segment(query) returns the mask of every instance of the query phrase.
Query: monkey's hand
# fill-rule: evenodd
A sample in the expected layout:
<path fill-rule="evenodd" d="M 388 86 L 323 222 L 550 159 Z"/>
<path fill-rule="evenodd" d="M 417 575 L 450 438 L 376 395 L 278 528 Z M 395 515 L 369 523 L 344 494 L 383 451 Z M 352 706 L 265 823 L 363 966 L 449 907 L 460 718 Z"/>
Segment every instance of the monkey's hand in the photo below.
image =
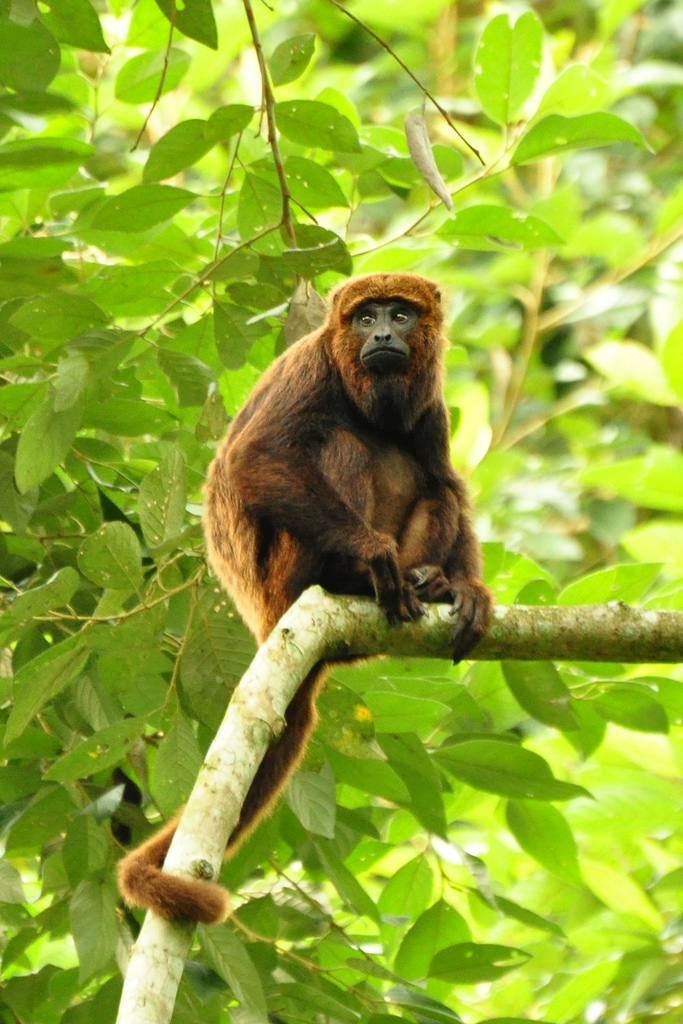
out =
<path fill-rule="evenodd" d="M 390 623 L 398 621 L 410 621 L 425 614 L 425 609 L 418 598 L 413 584 L 403 578 L 397 559 L 398 549 L 393 538 L 385 534 L 375 533 L 371 540 L 366 541 L 362 555 L 368 566 L 375 591 L 377 602 L 385 612 Z"/>
<path fill-rule="evenodd" d="M 451 637 L 454 663 L 458 663 L 487 631 L 490 621 L 493 602 L 492 594 L 484 584 L 475 579 L 456 579 L 451 582 L 451 589 L 454 595 L 451 615 L 457 620 Z"/>

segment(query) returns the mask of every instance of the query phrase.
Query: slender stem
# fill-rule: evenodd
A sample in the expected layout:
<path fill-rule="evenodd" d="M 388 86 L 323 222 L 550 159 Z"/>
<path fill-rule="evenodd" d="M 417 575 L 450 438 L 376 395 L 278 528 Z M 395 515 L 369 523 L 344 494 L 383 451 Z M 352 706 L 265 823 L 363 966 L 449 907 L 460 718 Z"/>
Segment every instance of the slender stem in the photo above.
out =
<path fill-rule="evenodd" d="M 245 10 L 261 74 L 264 101 L 268 130 L 268 140 L 276 167 L 282 199 L 282 222 L 292 248 L 297 248 L 296 236 L 291 211 L 291 195 L 285 173 L 283 161 L 278 142 L 274 111 L 275 101 L 269 77 L 261 40 L 252 7 L 251 0 L 242 0 Z"/>
<path fill-rule="evenodd" d="M 433 104 L 451 128 L 464 144 L 476 157 L 483 166 L 485 161 L 479 152 L 465 137 L 455 125 L 445 109 L 383 38 L 377 34 L 374 30 L 337 0 L 329 0 L 334 6 L 352 20 L 376 41 L 397 63 L 419 88 L 422 92 Z"/>
<path fill-rule="evenodd" d="M 168 40 L 164 56 L 164 61 L 158 87 L 150 109 L 139 132 L 131 149 L 131 153 L 135 151 L 141 141 L 150 119 L 161 97 L 167 75 L 175 25 L 176 15 L 176 5 L 175 0 L 171 0 L 170 23 L 170 28 Z"/>
<path fill-rule="evenodd" d="M 652 240 L 643 254 L 623 266 L 605 274 L 581 293 L 577 298 L 549 310 L 539 317 L 538 330 L 544 331 L 560 325 L 573 313 L 587 303 L 590 298 L 602 289 L 611 285 L 618 284 L 642 268 L 673 244 L 683 238 L 683 219 L 660 236 Z"/>
<path fill-rule="evenodd" d="M 218 223 L 218 228 L 214 253 L 214 262 L 217 260 L 221 242 L 223 223 L 226 193 L 237 158 L 242 136 L 242 131 L 237 136 L 235 147 L 221 192 Z"/>
<path fill-rule="evenodd" d="M 498 446 L 506 432 L 521 397 L 524 384 L 539 332 L 539 315 L 549 262 L 549 256 L 547 250 L 540 251 L 528 296 L 524 302 L 524 313 L 521 339 L 509 386 L 507 392 L 501 417 L 493 430 L 492 446 Z"/>

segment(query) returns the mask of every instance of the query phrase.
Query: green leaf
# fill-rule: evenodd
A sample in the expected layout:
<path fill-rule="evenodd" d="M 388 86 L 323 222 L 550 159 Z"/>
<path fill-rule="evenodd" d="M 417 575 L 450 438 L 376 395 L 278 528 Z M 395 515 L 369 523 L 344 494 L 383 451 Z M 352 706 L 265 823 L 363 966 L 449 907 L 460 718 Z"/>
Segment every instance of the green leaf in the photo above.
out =
<path fill-rule="evenodd" d="M 608 82 L 588 66 L 580 63 L 573 63 L 563 69 L 544 94 L 534 118 L 536 121 L 542 116 L 554 113 L 570 116 L 596 109 L 603 105 L 610 88 Z"/>
<path fill-rule="evenodd" d="M 180 665 L 180 676 L 183 692 L 196 715 L 209 726 L 216 728 L 220 722 L 230 694 L 252 660 L 255 652 L 255 645 L 250 635 L 228 603 L 225 594 L 212 586 L 203 591 L 194 609 Z"/>
<path fill-rule="evenodd" d="M 157 360 L 162 370 L 175 389 L 179 407 L 203 406 L 209 395 L 215 392 L 216 377 L 214 371 L 204 363 L 195 357 L 184 352 L 173 349 L 159 348 L 157 354 Z"/>
<path fill-rule="evenodd" d="M 176 5 L 174 0 L 156 0 L 157 5 L 169 21 L 173 20 L 174 27 L 186 36 L 195 40 L 214 50 L 218 50 L 218 39 L 217 28 L 211 0 L 184 0 L 183 5 Z"/>
<path fill-rule="evenodd" d="M 324 231 L 324 237 L 315 246 L 282 251 L 282 258 L 286 264 L 301 276 L 309 280 L 326 271 L 335 270 L 340 273 L 349 274 L 352 270 L 352 258 L 344 242 L 332 232 Z"/>
<path fill-rule="evenodd" d="M 377 732 L 395 733 L 403 733 L 415 730 L 422 731 L 426 730 L 431 731 L 448 715 L 450 710 L 448 706 L 437 700 L 388 691 L 368 691 L 365 695 L 365 700 L 373 715 Z"/>
<path fill-rule="evenodd" d="M 15 476 L 17 487 L 20 493 L 25 493 L 46 480 L 61 463 L 70 449 L 76 433 L 80 425 L 80 410 L 69 409 L 61 412 L 55 412 L 54 407 L 56 391 L 49 389 L 41 405 L 32 413 L 20 435 L 17 450 L 15 469 Z"/>
<path fill-rule="evenodd" d="M 361 148 L 356 129 L 348 118 L 329 104 L 312 100 L 297 99 L 276 104 L 275 112 L 277 126 L 284 136 L 291 141 L 310 148 L 319 148 L 346 153 L 361 153 Z"/>
<path fill-rule="evenodd" d="M 371 759 L 362 759 L 349 756 L 327 747 L 326 754 L 337 781 L 354 787 L 365 793 L 376 795 L 395 802 L 408 803 L 410 799 L 409 791 L 401 779 L 386 761 Z"/>
<path fill-rule="evenodd" d="M 78 553 L 78 564 L 81 571 L 87 578 L 98 585 L 109 589 L 130 591 L 138 589 L 142 583 L 142 557 L 139 542 L 132 528 L 124 522 L 106 522 L 83 542 Z"/>
<path fill-rule="evenodd" d="M 452 241 L 455 246 L 482 251 L 503 251 L 511 249 L 534 249 L 547 245 L 558 245 L 562 240 L 548 224 L 534 216 L 502 206 L 478 205 L 468 207 L 455 213 L 452 218 L 446 221 L 438 231 L 438 235 Z"/>
<path fill-rule="evenodd" d="M 79 575 L 71 566 L 66 566 L 52 575 L 44 584 L 25 591 L 15 598 L 8 610 L 0 618 L 0 631 L 11 627 L 27 625 L 34 617 L 43 615 L 46 611 L 62 607 L 68 604 L 79 585 Z"/>
<path fill-rule="evenodd" d="M 13 686 L 14 704 L 7 723 L 4 741 L 7 745 L 22 734 L 29 723 L 47 702 L 80 676 L 91 653 L 78 638 L 73 638 L 49 648 L 22 667 L 16 675 Z"/>
<path fill-rule="evenodd" d="M 613 684 L 604 692 L 590 701 L 590 706 L 602 717 L 625 728 L 646 733 L 669 733 L 669 722 L 666 713 L 660 703 L 649 693 L 635 682 L 628 684 Z"/>
<path fill-rule="evenodd" d="M 48 27 L 59 41 L 80 49 L 96 52 L 110 53 L 109 48 L 105 42 L 98 14 L 88 0 L 47 0 L 50 10 L 43 16 Z"/>
<path fill-rule="evenodd" d="M 431 867 L 426 857 L 421 855 L 407 862 L 389 879 L 381 893 L 377 905 L 381 914 L 415 920 L 423 913 L 431 899 L 434 880 Z"/>
<path fill-rule="evenodd" d="M 349 203 L 337 181 L 327 169 L 311 160 L 297 156 L 290 156 L 285 163 L 286 175 L 293 198 L 306 209 L 313 211 L 323 210 L 335 207 L 348 207 Z"/>
<path fill-rule="evenodd" d="M 607 961 L 603 960 L 593 966 L 583 969 L 555 994 L 545 1008 L 544 1017 L 551 1021 L 556 1021 L 562 1023 L 575 1020 L 594 999 L 602 998 L 607 991 L 619 967 L 619 960 Z"/>
<path fill-rule="evenodd" d="M 274 51 L 269 62 L 270 74 L 273 85 L 278 86 L 288 84 L 301 76 L 307 67 L 313 55 L 315 46 L 315 35 L 310 33 L 292 37 L 279 44 Z"/>
<path fill-rule="evenodd" d="M 588 349 L 584 354 L 584 358 L 607 379 L 609 386 L 615 389 L 617 394 L 666 406 L 678 405 L 679 399 L 667 380 L 663 365 L 652 350 L 637 342 L 629 341 L 614 341 L 606 340 Z"/>
<path fill-rule="evenodd" d="M 24 891 L 21 877 L 16 868 L 5 859 L 0 859 L 0 903 L 13 904 L 18 904 L 26 901 L 26 895 Z"/>
<path fill-rule="evenodd" d="M 598 112 L 570 118 L 557 114 L 550 114 L 531 128 L 522 138 L 516 148 L 511 160 L 513 166 L 533 161 L 558 153 L 566 152 L 573 149 L 599 147 L 625 141 L 647 148 L 646 142 L 638 129 L 628 122 L 612 113 Z"/>
<path fill-rule="evenodd" d="M 77 779 L 85 779 L 99 772 L 103 772 L 112 767 L 124 758 L 127 752 L 145 729 L 146 720 L 143 716 L 139 718 L 128 718 L 100 730 L 59 759 L 49 768 L 44 777 L 47 781 L 68 782 Z"/>
<path fill-rule="evenodd" d="M 198 119 L 193 119 L 178 123 L 157 141 L 152 148 L 143 172 L 143 182 L 157 182 L 173 176 L 196 162 L 211 149 L 214 143 L 207 135 L 206 130 L 208 122 Z"/>
<path fill-rule="evenodd" d="M 335 777 L 327 764 L 320 772 L 300 771 L 293 777 L 285 793 L 288 804 L 306 830 L 312 833 L 330 839 L 334 838 L 335 832 L 336 805 L 335 796 Z"/>
<path fill-rule="evenodd" d="M 191 725 L 181 712 L 177 711 L 159 747 L 154 764 L 154 781 L 153 790 L 155 798 L 165 813 L 172 814 L 186 801 L 195 784 L 203 759 Z"/>
<path fill-rule="evenodd" d="M 406 1007 L 414 1015 L 416 1020 L 423 1020 L 434 1021 L 438 1024 L 461 1024 L 461 1019 L 456 1012 L 438 1001 L 420 991 L 408 989 L 403 986 L 396 986 L 387 993 L 388 1000 L 395 1005 Z M 382 1024 L 387 1024 L 383 1019 Z"/>
<path fill-rule="evenodd" d="M 220 141 L 224 141 L 241 132 L 250 124 L 254 114 L 254 107 L 244 104 L 231 104 L 216 109 L 209 118 L 205 128 L 206 137 L 213 144 Z"/>
<path fill-rule="evenodd" d="M 435 954 L 446 947 L 471 940 L 470 931 L 466 921 L 456 909 L 441 899 L 422 914 L 406 934 L 396 955 L 395 966 L 398 973 L 411 981 L 427 977 L 430 964 Z"/>
<path fill-rule="evenodd" d="M 663 921 L 659 912 L 637 883 L 623 871 L 618 871 L 603 863 L 583 858 L 581 864 L 581 869 L 584 880 L 589 889 L 607 906 L 618 914 L 634 915 L 642 920 L 652 929 L 659 932 L 663 926 Z"/>
<path fill-rule="evenodd" d="M 244 365 L 247 353 L 256 340 L 270 329 L 262 320 L 252 323 L 254 315 L 249 309 L 226 302 L 215 301 L 213 317 L 214 339 L 221 362 L 227 369 L 236 370 Z"/>
<path fill-rule="evenodd" d="M 237 221 L 240 235 L 244 240 L 264 231 L 267 227 L 279 224 L 282 216 L 282 196 L 278 186 L 270 181 L 247 172 L 240 193 L 237 211 Z"/>
<path fill-rule="evenodd" d="M 418 736 L 413 733 L 392 734 L 379 734 L 377 740 L 393 768 L 405 784 L 411 796 L 411 811 L 427 830 L 445 837 L 447 828 L 439 774 Z"/>
<path fill-rule="evenodd" d="M 170 219 L 198 198 L 194 193 L 167 185 L 149 184 L 136 186 L 118 195 L 109 197 L 99 206 L 89 225 L 92 229 L 121 232 L 141 232 Z"/>
<path fill-rule="evenodd" d="M 62 850 L 64 865 L 69 882 L 73 890 L 86 877 L 107 867 L 111 852 L 111 843 L 108 833 L 89 815 L 80 815 L 70 824 Z"/>
<path fill-rule="evenodd" d="M 681 399 L 683 396 L 683 320 L 668 334 L 661 353 L 661 363 L 669 384 Z"/>
<path fill-rule="evenodd" d="M 277 987 L 277 995 L 286 999 L 289 1006 L 295 1007 L 290 1012 L 290 1019 L 300 1019 L 301 1007 L 310 1014 L 318 1015 L 338 1021 L 346 1021 L 350 1024 L 357 1024 L 359 1017 L 357 1009 L 346 1006 L 343 1003 L 312 985 L 300 983 L 281 983 Z M 338 989 L 340 998 L 348 998 L 347 992 Z"/>
<path fill-rule="evenodd" d="M 116 98 L 125 103 L 134 104 L 152 102 L 157 95 L 167 59 L 168 64 L 161 91 L 161 96 L 175 89 L 188 70 L 192 60 L 185 51 L 172 46 L 167 56 L 166 48 L 151 50 L 136 56 L 127 61 L 120 70 L 115 81 L 114 91 Z"/>
<path fill-rule="evenodd" d="M 246 1024 L 268 1024 L 268 1013 L 265 997 L 259 976 L 252 961 L 239 938 L 225 924 L 207 929 L 200 927 L 202 949 L 210 966 L 229 986 L 234 996 L 240 1004 L 240 1012 L 239 1019 Z"/>
<path fill-rule="evenodd" d="M 640 562 L 656 562 L 663 565 L 663 571 L 675 578 L 683 577 L 683 522 L 666 519 L 656 519 L 639 525 L 621 536 L 620 543 L 629 554 Z"/>
<path fill-rule="evenodd" d="M 630 604 L 644 597 L 657 577 L 662 566 L 658 563 L 653 564 L 642 563 L 618 565 L 586 575 L 568 584 L 557 597 L 557 605 L 594 604 L 620 600 Z"/>
<path fill-rule="evenodd" d="M 486 26 L 480 40 L 475 59 L 474 85 L 485 113 L 495 121 L 504 125 L 516 120 L 525 102 L 531 94 L 540 73 L 543 44 L 543 31 L 541 23 L 533 11 L 528 11 L 517 19 L 512 28 L 507 14 L 501 14 L 493 18 Z"/>
<path fill-rule="evenodd" d="M 195 427 L 195 437 L 200 444 L 204 444 L 210 441 L 220 440 L 225 434 L 229 421 L 228 416 L 222 396 L 218 388 L 210 389 L 208 396 L 203 406 Z"/>
<path fill-rule="evenodd" d="M 571 708 L 571 695 L 552 662 L 526 662 L 500 662 L 507 683 L 519 704 L 533 717 L 544 724 L 564 730 L 574 730 L 579 727 Z"/>
<path fill-rule="evenodd" d="M 69 340 L 88 331 L 106 326 L 109 318 L 100 307 L 83 295 L 58 293 L 45 297 L 37 298 L 24 303 L 11 318 L 12 324 L 39 340 L 48 342 L 52 345 Z"/>
<path fill-rule="evenodd" d="M 23 24 L 10 20 L 0 20 L 0 84 L 13 89 L 41 92 L 47 88 L 60 68 L 60 50 L 57 42 L 39 18 L 32 15 L 29 24 Z"/>
<path fill-rule="evenodd" d="M 119 921 L 117 911 L 117 897 L 115 885 L 111 876 L 104 879 L 92 878 L 84 879 L 75 890 L 69 905 L 69 914 L 74 941 L 80 964 L 79 980 L 83 982 L 97 972 L 107 967 L 113 958 L 119 938 Z"/>
<path fill-rule="evenodd" d="M 547 932 L 555 935 L 564 936 L 563 930 L 555 923 L 497 894 L 495 898 L 499 910 L 506 916 L 518 921 L 528 927 Z M 477 894 L 482 901 L 488 905 L 488 902 L 478 890 Z"/>
<path fill-rule="evenodd" d="M 379 923 L 380 919 L 379 912 L 375 904 L 354 876 L 337 856 L 328 840 L 316 839 L 314 843 L 327 875 L 345 904 L 353 911 L 361 916 L 365 916 Z"/>
<path fill-rule="evenodd" d="M 645 455 L 640 456 L 586 469 L 581 472 L 579 478 L 582 483 L 612 492 L 643 507 L 674 511 L 683 511 L 683 454 L 674 448 L 659 444 L 652 444 Z"/>
<path fill-rule="evenodd" d="M 103 403 L 90 402 L 86 404 L 83 413 L 83 426 L 103 430 L 109 433 L 125 437 L 136 437 L 146 434 L 159 434 L 174 427 L 176 422 L 162 409 L 139 400 L 113 398 Z"/>
<path fill-rule="evenodd" d="M 518 948 L 492 944 L 480 944 L 468 942 L 453 945 L 437 952 L 430 965 L 428 973 L 430 977 L 456 984 L 477 984 L 481 982 L 494 980 L 527 962 L 532 955 Z"/>
<path fill-rule="evenodd" d="M 60 186 L 69 179 L 94 151 L 93 147 L 78 140 L 51 138 L 44 138 L 39 140 L 24 139 L 6 143 L 0 147 L 0 192 L 9 191 L 19 188 L 41 187 L 50 188 Z"/>
<path fill-rule="evenodd" d="M 474 788 L 504 796 L 544 800 L 567 800 L 589 795 L 583 787 L 555 779 L 547 762 L 540 756 L 515 744 L 485 739 L 463 741 L 449 747 L 442 747 L 433 755 L 451 774 Z"/>
<path fill-rule="evenodd" d="M 182 529 L 184 521 L 187 486 L 185 461 L 180 448 L 175 446 L 165 457 L 154 470 L 145 477 L 140 486 L 138 502 L 138 513 L 144 537 L 149 547 L 153 549 L 178 536 Z"/>
<path fill-rule="evenodd" d="M 550 872 L 563 880 L 575 885 L 581 885 L 578 862 L 578 850 L 572 831 L 566 820 L 559 810 L 550 804 L 536 801 L 518 800 L 510 800 L 507 806 L 506 817 L 509 828 L 522 849 Z"/>

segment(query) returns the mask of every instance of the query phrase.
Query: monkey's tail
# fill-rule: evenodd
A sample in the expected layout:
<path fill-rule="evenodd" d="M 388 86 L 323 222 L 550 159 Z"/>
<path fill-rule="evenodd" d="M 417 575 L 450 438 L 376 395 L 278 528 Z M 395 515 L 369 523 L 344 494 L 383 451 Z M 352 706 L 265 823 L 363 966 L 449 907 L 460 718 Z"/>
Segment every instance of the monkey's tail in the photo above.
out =
<path fill-rule="evenodd" d="M 119 862 L 118 871 L 119 890 L 128 906 L 150 909 L 159 916 L 168 920 L 185 920 L 210 924 L 224 920 L 229 911 L 230 903 L 228 892 L 220 886 L 209 882 L 187 879 L 161 870 L 181 816 L 177 816 L 154 836 L 129 853 Z"/>
<path fill-rule="evenodd" d="M 119 862 L 119 890 L 128 906 L 148 908 L 167 920 L 187 920 L 209 924 L 222 921 L 229 912 L 229 894 L 221 886 L 204 881 L 185 879 L 161 870 L 179 820 L 179 814 L 154 836 L 129 853 Z M 230 856 L 274 806 L 280 793 L 295 772 L 304 756 L 309 738 L 317 722 L 315 700 L 327 670 L 327 663 L 319 663 L 305 678 L 285 712 L 286 726 L 279 738 L 268 749 L 254 777 L 242 807 L 239 820 L 229 839 L 226 854 Z"/>

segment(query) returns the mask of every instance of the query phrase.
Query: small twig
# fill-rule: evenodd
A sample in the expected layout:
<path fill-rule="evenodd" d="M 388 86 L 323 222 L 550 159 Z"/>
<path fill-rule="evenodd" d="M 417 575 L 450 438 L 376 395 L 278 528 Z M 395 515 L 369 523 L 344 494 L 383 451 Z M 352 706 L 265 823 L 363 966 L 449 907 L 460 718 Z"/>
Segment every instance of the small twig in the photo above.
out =
<path fill-rule="evenodd" d="M 237 137 L 235 147 L 221 192 L 220 197 L 218 228 L 214 253 L 214 262 L 217 260 L 221 242 L 226 194 L 238 154 L 243 132 L 240 132 Z"/>
<path fill-rule="evenodd" d="M 521 339 L 517 355 L 500 420 L 494 427 L 491 446 L 497 446 L 505 434 L 519 402 L 530 363 L 539 333 L 539 314 L 549 263 L 549 256 L 547 250 L 542 250 L 539 256 L 529 294 L 524 303 L 524 313 Z"/>
<path fill-rule="evenodd" d="M 602 389 L 594 384 L 579 388 L 555 402 L 547 412 L 530 418 L 514 430 L 508 430 L 498 444 L 499 450 L 507 450 L 526 437 L 543 427 L 554 419 L 586 404 L 591 395 L 602 394 Z"/>
<path fill-rule="evenodd" d="M 245 10 L 261 74 L 264 101 L 268 130 L 268 140 L 276 167 L 282 199 L 282 222 L 292 248 L 297 248 L 296 236 L 290 207 L 291 201 L 291 195 L 285 173 L 283 161 L 278 142 L 275 120 L 275 100 L 270 81 L 260 36 L 254 15 L 251 0 L 242 0 Z"/>
<path fill-rule="evenodd" d="M 174 596 L 192 587 L 204 573 L 206 568 L 204 564 L 198 571 L 181 585 L 171 590 L 165 591 L 163 595 L 147 604 L 140 604 L 128 611 L 113 614 L 106 616 L 86 616 L 75 613 L 67 614 L 54 611 L 44 616 L 36 616 L 36 621 L 82 621 L 88 623 L 107 623 L 123 621 L 135 615 L 159 605 Z"/>
<path fill-rule="evenodd" d="M 462 142 L 476 157 L 483 166 L 485 161 L 479 152 L 465 137 L 455 125 L 446 110 L 384 39 L 375 32 L 371 27 L 350 11 L 338 0 L 329 0 L 334 6 L 352 20 L 375 40 L 398 64 L 420 89 L 425 97 L 429 99 Z"/>
<path fill-rule="evenodd" d="M 167 74 L 169 63 L 175 25 L 176 11 L 176 5 L 175 0 L 171 0 L 170 25 L 169 36 L 164 56 L 164 61 L 158 87 L 150 109 L 131 149 L 133 153 L 138 146 L 144 134 L 150 119 L 161 97 Z"/>
<path fill-rule="evenodd" d="M 559 326 L 572 314 L 588 302 L 590 298 L 602 289 L 612 285 L 618 284 L 641 269 L 672 245 L 683 237 L 683 220 L 681 220 L 662 235 L 652 240 L 643 254 L 621 267 L 606 273 L 581 293 L 577 298 L 549 310 L 539 317 L 538 326 L 539 332 Z"/>

